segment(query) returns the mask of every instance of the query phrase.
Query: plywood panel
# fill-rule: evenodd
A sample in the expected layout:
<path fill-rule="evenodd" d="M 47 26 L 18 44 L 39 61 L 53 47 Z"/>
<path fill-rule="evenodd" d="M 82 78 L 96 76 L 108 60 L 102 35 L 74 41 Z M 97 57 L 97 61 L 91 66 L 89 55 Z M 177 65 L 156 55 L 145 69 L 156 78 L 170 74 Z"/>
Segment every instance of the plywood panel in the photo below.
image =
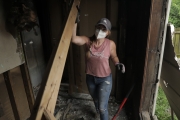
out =
<path fill-rule="evenodd" d="M 24 58 L 21 44 L 20 37 L 16 30 L 11 26 L 6 24 L 5 17 L 7 13 L 5 13 L 4 7 L 8 8 L 9 6 L 6 4 L 4 4 L 8 2 L 1 2 L 4 0 L 0 0 L 0 33 L 0 66 L 0 73 L 2 73 L 19 65 L 23 63 L 24 63 Z"/>

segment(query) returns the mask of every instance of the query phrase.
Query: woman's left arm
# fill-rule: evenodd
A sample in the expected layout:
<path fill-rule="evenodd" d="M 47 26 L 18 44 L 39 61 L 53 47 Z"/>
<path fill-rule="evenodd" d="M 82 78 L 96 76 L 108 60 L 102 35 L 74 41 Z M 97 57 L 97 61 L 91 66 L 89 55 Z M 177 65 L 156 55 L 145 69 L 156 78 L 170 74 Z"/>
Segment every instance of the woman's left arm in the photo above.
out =
<path fill-rule="evenodd" d="M 118 70 L 121 70 L 122 73 L 125 73 L 125 68 L 124 64 L 120 63 L 119 59 L 116 52 L 116 46 L 114 42 L 112 41 L 110 41 L 110 56 L 111 58 Z"/>
<path fill-rule="evenodd" d="M 116 46 L 114 42 L 115 41 L 110 40 L 110 55 L 111 59 L 115 65 L 119 63 L 120 63 L 119 60 L 119 59 L 116 52 Z"/>

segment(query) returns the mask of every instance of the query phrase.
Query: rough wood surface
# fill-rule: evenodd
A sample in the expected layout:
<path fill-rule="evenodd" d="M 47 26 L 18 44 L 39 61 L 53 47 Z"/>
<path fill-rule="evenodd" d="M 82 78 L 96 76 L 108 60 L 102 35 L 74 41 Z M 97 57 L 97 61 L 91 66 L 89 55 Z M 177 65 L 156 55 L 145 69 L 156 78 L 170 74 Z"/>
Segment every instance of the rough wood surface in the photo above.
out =
<path fill-rule="evenodd" d="M 56 120 L 56 119 L 53 114 L 52 114 L 47 110 L 45 108 L 44 113 L 44 115 L 46 119 L 47 120 Z"/>
<path fill-rule="evenodd" d="M 150 117 L 149 112 L 147 111 L 142 111 L 141 114 L 141 120 L 151 120 Z"/>
<path fill-rule="evenodd" d="M 161 46 L 161 44 L 159 45 L 162 36 L 162 30 L 164 30 L 162 26 L 164 21 L 162 21 L 163 14 L 163 4 L 164 0 L 160 0 L 156 1 L 157 0 L 152 0 L 150 17 L 149 28 L 148 38 L 146 50 L 146 55 L 144 69 L 143 82 L 142 87 L 141 100 L 140 107 L 140 111 L 149 111 L 152 105 L 153 97 L 155 90 L 155 84 L 158 71 L 159 55 L 159 50 L 160 50 L 159 46 Z"/>

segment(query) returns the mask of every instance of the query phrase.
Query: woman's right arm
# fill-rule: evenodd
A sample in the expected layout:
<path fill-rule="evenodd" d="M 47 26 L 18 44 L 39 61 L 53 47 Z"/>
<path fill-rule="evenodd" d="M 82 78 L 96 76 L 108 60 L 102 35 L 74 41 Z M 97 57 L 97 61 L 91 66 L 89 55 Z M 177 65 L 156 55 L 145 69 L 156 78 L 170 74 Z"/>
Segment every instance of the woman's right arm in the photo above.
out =
<path fill-rule="evenodd" d="M 83 45 L 88 42 L 88 37 L 84 36 L 77 36 L 76 34 L 77 24 L 77 22 L 74 26 L 72 38 L 72 43 L 73 43 L 77 45 Z"/>

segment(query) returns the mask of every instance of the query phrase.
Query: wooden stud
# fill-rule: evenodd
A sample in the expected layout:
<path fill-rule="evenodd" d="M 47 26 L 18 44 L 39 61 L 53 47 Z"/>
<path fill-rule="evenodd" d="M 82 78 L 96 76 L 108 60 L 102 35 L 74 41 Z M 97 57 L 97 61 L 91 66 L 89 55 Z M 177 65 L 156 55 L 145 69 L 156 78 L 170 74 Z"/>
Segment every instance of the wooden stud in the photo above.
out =
<path fill-rule="evenodd" d="M 155 90 L 154 88 L 154 84 L 156 80 L 158 69 L 157 71 L 157 67 L 159 59 L 158 49 L 159 38 L 163 36 L 159 36 L 163 33 L 159 32 L 163 29 L 161 29 L 161 24 L 163 15 L 163 2 L 166 0 L 161 0 L 155 1 L 157 0 L 152 0 L 151 11 L 150 16 L 149 29 L 147 45 L 146 51 L 146 55 L 144 68 L 144 72 L 142 89 L 140 105 L 140 109 L 139 107 L 140 112 L 143 111 L 150 111 L 153 101 L 153 94 Z"/>
<path fill-rule="evenodd" d="M 25 90 L 27 98 L 30 111 L 31 112 L 33 108 L 34 102 L 35 101 L 33 92 L 32 88 L 32 84 L 31 83 L 29 74 L 27 68 L 26 64 L 22 64 L 20 67 L 22 77 Z"/>
<path fill-rule="evenodd" d="M 16 120 L 20 120 L 20 115 L 18 109 L 18 107 L 15 100 L 15 97 L 12 85 L 9 74 L 10 71 L 6 71 L 8 72 L 3 73 L 4 78 L 7 89 L 11 104 L 13 112 L 15 119 Z"/>

